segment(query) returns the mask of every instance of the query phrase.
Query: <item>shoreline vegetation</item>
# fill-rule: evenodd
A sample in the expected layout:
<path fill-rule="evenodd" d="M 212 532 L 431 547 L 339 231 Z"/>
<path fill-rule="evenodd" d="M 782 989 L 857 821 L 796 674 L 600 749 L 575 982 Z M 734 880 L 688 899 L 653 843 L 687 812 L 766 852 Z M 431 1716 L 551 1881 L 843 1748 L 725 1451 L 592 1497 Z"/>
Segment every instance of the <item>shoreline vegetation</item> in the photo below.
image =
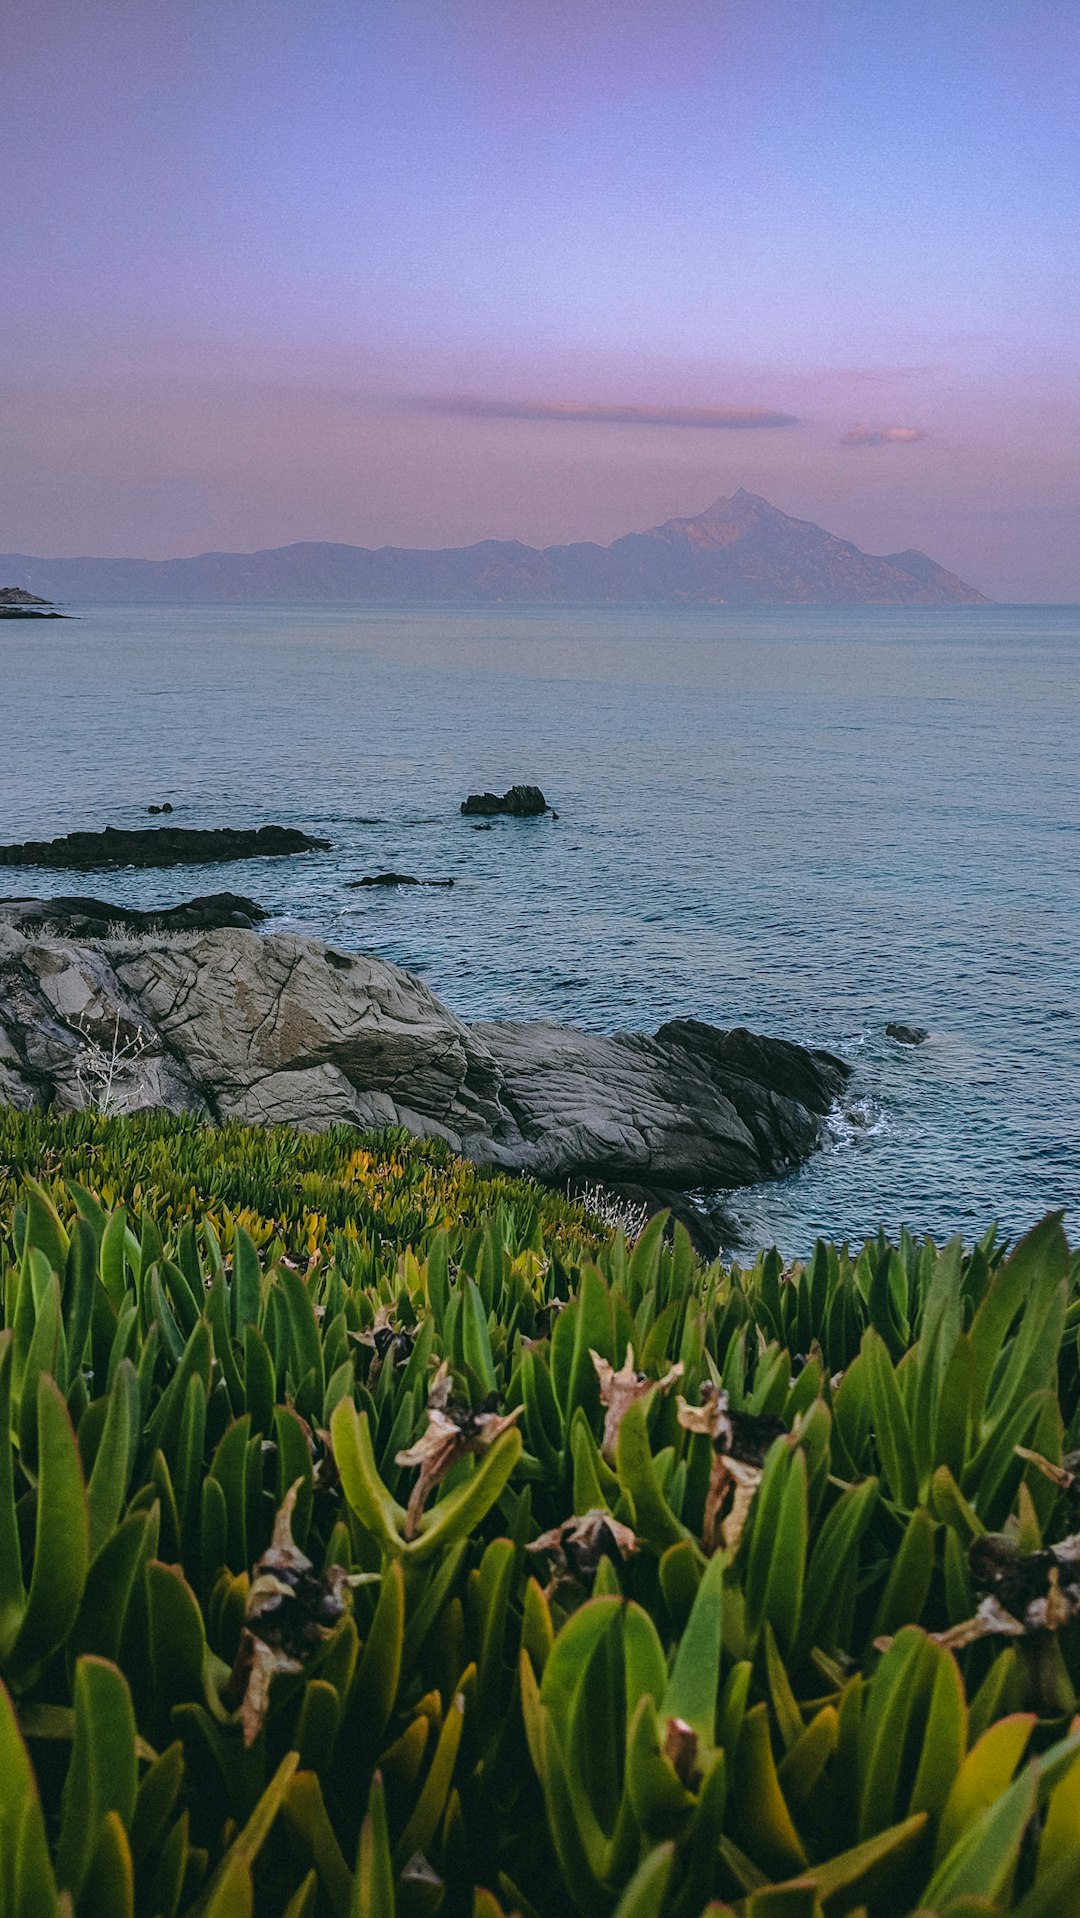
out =
<path fill-rule="evenodd" d="M 658 1216 L 632 1241 L 535 1184 L 482 1176 L 432 1140 L 203 1125 L 192 1117 L 20 1113 L 0 1108 L 0 1906 L 6 1918 L 170 1912 L 176 1918 L 512 1918 L 857 1918 L 1058 1918 L 1080 1901 L 1077 1439 L 1080 1422 L 1080 1262 L 1052 1215 L 1015 1246 L 873 1240 L 857 1251 L 820 1242 L 806 1263 L 707 1264 Z"/>

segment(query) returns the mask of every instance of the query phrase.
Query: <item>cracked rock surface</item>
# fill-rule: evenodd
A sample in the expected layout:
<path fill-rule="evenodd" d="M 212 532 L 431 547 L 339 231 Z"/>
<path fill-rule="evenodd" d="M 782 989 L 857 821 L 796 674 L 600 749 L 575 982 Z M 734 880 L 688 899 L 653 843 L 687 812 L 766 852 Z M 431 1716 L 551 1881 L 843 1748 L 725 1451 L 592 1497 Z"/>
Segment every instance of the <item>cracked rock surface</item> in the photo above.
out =
<path fill-rule="evenodd" d="M 24 930 L 0 909 L 0 1101 L 69 1111 L 86 1103 L 78 1067 L 88 1045 L 131 1044 L 137 1055 L 124 1062 L 118 1089 L 126 1110 L 154 1107 L 313 1130 L 344 1121 L 365 1128 L 401 1124 L 418 1136 L 436 1135 L 473 1160 L 555 1181 L 582 1176 L 683 1190 L 730 1188 L 776 1174 L 804 1158 L 818 1142 L 823 1117 L 842 1090 L 849 1068 L 831 1055 L 746 1032 L 675 1020 L 655 1034 L 588 1035 L 550 1022 L 463 1024 L 419 979 L 393 965 L 297 936 L 240 930 L 95 939 Z"/>

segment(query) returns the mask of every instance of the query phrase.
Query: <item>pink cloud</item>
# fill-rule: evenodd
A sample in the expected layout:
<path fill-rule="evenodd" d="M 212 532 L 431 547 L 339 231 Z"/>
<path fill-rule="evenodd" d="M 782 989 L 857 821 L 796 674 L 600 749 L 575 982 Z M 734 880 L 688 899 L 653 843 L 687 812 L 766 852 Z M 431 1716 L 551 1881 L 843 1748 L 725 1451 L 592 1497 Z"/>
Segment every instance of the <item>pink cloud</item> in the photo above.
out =
<path fill-rule="evenodd" d="M 914 427 L 894 426 L 870 427 L 857 423 L 840 437 L 843 445 L 879 447 L 889 444 L 905 444 L 918 442 L 926 438 L 924 430 Z"/>

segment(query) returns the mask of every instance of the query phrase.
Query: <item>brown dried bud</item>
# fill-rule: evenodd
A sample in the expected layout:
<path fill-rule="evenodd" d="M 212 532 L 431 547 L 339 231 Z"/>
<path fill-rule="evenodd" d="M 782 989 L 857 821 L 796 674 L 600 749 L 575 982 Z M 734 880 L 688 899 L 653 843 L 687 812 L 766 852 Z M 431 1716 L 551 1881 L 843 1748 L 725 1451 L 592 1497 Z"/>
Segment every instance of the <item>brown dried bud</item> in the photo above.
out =
<path fill-rule="evenodd" d="M 411 1494 L 406 1514 L 405 1534 L 408 1539 L 415 1538 L 421 1516 L 430 1493 L 440 1484 L 457 1460 L 467 1455 L 483 1452 L 522 1415 L 523 1405 L 516 1406 L 507 1416 L 497 1413 L 488 1401 L 476 1411 L 465 1401 L 454 1397 L 448 1365 L 444 1360 L 432 1384 L 427 1405 L 428 1425 L 421 1438 L 410 1447 L 396 1453 L 396 1464 L 419 1467 L 419 1475 Z"/>
<path fill-rule="evenodd" d="M 654 1389 L 664 1393 L 682 1376 L 684 1369 L 682 1363 L 675 1364 L 660 1380 L 651 1380 L 645 1373 L 634 1371 L 632 1346 L 628 1346 L 623 1366 L 618 1372 L 591 1347 L 590 1354 L 598 1376 L 601 1400 L 605 1408 L 605 1421 L 601 1447 L 602 1455 L 608 1463 L 614 1463 L 618 1431 L 626 1412 L 635 1401 L 646 1396 Z"/>
<path fill-rule="evenodd" d="M 606 1558 L 617 1564 L 628 1559 L 637 1548 L 637 1540 L 633 1531 L 604 1510 L 594 1509 L 582 1515 L 571 1518 L 539 1537 L 525 1548 L 531 1552 L 548 1554 L 551 1564 L 551 1578 L 547 1591 L 548 1596 L 563 1583 L 578 1583 L 588 1590 L 592 1589 L 601 1560 Z"/>
<path fill-rule="evenodd" d="M 312 1563 L 292 1540 L 292 1519 L 301 1480 L 290 1488 L 276 1518 L 271 1545 L 255 1565 L 245 1610 L 245 1622 L 227 1694 L 240 1703 L 244 1744 L 250 1747 L 261 1729 L 268 1711 L 271 1680 L 276 1673 L 298 1673 L 338 1623 L 346 1608 L 345 1590 L 356 1580 L 337 1565 L 321 1577 L 314 1574 Z"/>
<path fill-rule="evenodd" d="M 693 1728 L 683 1720 L 673 1717 L 668 1719 L 664 1744 L 664 1752 L 680 1781 L 689 1792 L 696 1792 L 701 1782 L 701 1772 L 697 1765 L 698 1737 Z"/>
<path fill-rule="evenodd" d="M 352 1335 L 359 1344 L 369 1347 L 374 1353 L 368 1376 L 369 1386 L 374 1384 L 387 1361 L 396 1369 L 406 1365 L 416 1341 L 416 1328 L 402 1325 L 396 1320 L 392 1306 L 385 1304 L 378 1308 L 371 1326 L 360 1332 Z"/>

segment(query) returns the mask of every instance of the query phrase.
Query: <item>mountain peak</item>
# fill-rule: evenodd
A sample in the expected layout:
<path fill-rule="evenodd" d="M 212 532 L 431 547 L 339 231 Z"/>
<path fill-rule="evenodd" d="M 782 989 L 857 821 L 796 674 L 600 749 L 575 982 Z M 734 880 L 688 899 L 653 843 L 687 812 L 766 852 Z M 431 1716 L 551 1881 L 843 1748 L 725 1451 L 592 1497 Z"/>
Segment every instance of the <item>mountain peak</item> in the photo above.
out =
<path fill-rule="evenodd" d="M 740 487 L 734 494 L 717 498 L 702 511 L 690 517 L 673 519 L 651 530 L 651 536 L 670 541 L 687 542 L 696 549 L 725 547 L 734 543 L 764 522 L 780 525 L 788 523 L 785 516 L 763 498 Z"/>
<path fill-rule="evenodd" d="M 767 500 L 741 487 L 731 496 L 719 496 L 700 514 L 695 517 L 701 520 L 719 520 L 745 515 L 750 512 L 762 512 L 773 513 L 777 511 Z"/>
<path fill-rule="evenodd" d="M 305 543 L 249 555 L 209 554 L 178 561 L 43 560 L 0 554 L 0 577 L 57 599 L 122 600 L 330 600 L 372 603 L 653 603 L 677 605 L 938 605 L 982 603 L 982 596 L 924 554 L 912 551 L 876 557 L 740 487 L 696 514 L 624 536 L 606 548 L 588 541 L 537 550 L 515 541 L 495 540 L 435 551 Z"/>

